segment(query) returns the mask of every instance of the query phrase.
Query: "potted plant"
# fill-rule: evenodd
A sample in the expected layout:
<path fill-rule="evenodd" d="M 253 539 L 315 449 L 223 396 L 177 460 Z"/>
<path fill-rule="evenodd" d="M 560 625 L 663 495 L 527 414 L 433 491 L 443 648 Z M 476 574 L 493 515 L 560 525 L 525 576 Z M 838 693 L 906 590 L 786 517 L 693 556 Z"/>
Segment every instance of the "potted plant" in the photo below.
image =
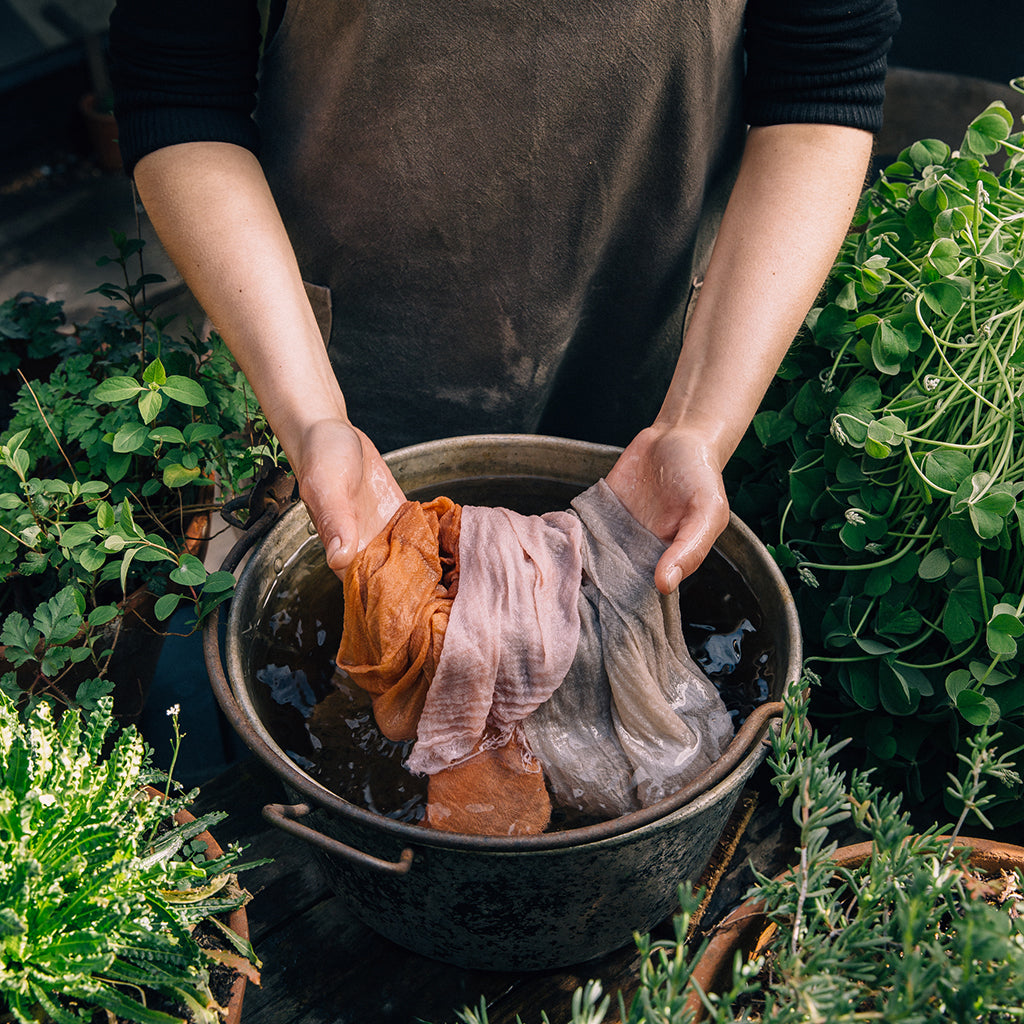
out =
<path fill-rule="evenodd" d="M 0 692 L 0 1002 L 3 1022 L 71 1024 L 105 1011 L 107 1020 L 156 1024 L 237 1022 L 246 979 L 258 982 L 259 962 L 248 941 L 244 906 L 250 896 L 238 883 L 240 849 L 220 850 L 206 830 L 225 816 L 218 812 L 195 819 L 185 808 L 195 795 L 176 792 L 172 780 L 153 771 L 150 752 L 133 726 L 122 729 L 113 741 L 110 697 L 100 698 L 93 712 L 67 709 L 58 720 L 45 700 L 25 711 Z"/>
<path fill-rule="evenodd" d="M 782 727 L 771 734 L 773 779 L 783 802 L 790 802 L 800 836 L 794 866 L 776 878 L 758 877 L 747 901 L 725 918 L 694 951 L 691 934 L 701 895 L 684 885 L 673 940 L 656 942 L 639 935 L 640 970 L 629 1002 L 620 995 L 618 1021 L 627 1024 L 758 1021 L 764 1024 L 859 1021 L 968 1021 L 986 1024 L 1020 1019 L 1020 997 L 1024 984 L 1024 848 L 978 839 L 961 839 L 959 832 L 971 813 L 985 823 L 986 783 L 1005 779 L 1013 755 L 994 753 L 994 736 L 983 730 L 972 738 L 962 774 L 951 776 L 951 789 L 964 810 L 953 826 L 916 832 L 898 796 L 885 795 L 864 772 L 853 772 L 848 778 L 836 761 L 837 747 L 818 737 L 806 719 L 807 694 L 793 691 L 787 697 Z M 604 1024 L 612 1001 L 595 980 L 575 992 L 570 1024 Z M 840 847 L 837 829 L 852 825 L 868 842 Z M 488 1024 L 485 1004 L 458 1017 L 465 1024 Z"/>
<path fill-rule="evenodd" d="M 5 583 L 0 603 L 1 689 L 88 707 L 112 689 L 120 671 L 125 677 L 116 701 L 119 718 L 130 721 L 138 714 L 147 684 L 144 662 L 154 665 L 164 621 L 185 601 L 200 617 L 231 593 L 232 575 L 206 571 L 200 556 L 215 486 L 228 498 L 254 475 L 256 464 L 271 447 L 258 444 L 264 424 L 252 393 L 219 338 L 190 331 L 174 337 L 146 298 L 146 288 L 162 279 L 143 273 L 133 278 L 130 268 L 141 257 L 142 241 L 115 234 L 116 255 L 99 262 L 119 268 L 123 281 L 97 289 L 115 302 L 81 326 L 64 325 L 61 304 L 21 295 L 0 306 L 0 328 L 7 337 L 21 335 L 25 355 L 51 360 L 46 378 L 24 379 L 0 439 L 0 577 Z M 131 643 L 133 626 L 141 639 Z"/>
<path fill-rule="evenodd" d="M 986 784 L 1007 781 L 1016 751 L 995 753 L 996 736 L 983 729 L 969 739 L 963 773 L 950 775 L 951 796 L 963 809 L 954 825 L 917 832 L 897 795 L 884 795 L 865 772 L 846 775 L 835 764 L 836 747 L 817 737 L 802 714 L 793 713 L 772 741 L 774 778 L 781 800 L 791 800 L 800 835 L 796 864 L 776 878 L 759 877 L 749 898 L 713 931 L 707 947 L 694 963 L 686 1005 L 694 1020 L 731 1021 L 739 1017 L 763 1022 L 874 1019 L 890 1022 L 925 1020 L 994 1022 L 1019 1019 L 1020 994 L 1024 989 L 1024 848 L 997 841 L 960 837 L 970 814 L 987 824 L 983 809 L 994 799 Z M 848 821 L 866 841 L 839 845 L 834 829 Z"/>

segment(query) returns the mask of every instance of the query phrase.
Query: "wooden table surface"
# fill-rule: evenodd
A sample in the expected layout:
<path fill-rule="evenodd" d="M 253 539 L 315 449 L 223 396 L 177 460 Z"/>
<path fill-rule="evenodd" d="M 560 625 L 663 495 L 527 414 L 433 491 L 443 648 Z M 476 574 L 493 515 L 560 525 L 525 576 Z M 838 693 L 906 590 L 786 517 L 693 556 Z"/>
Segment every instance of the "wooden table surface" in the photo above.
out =
<path fill-rule="evenodd" d="M 264 804 L 286 799 L 280 781 L 256 759 L 248 757 L 204 786 L 194 808 L 199 814 L 214 809 L 228 812 L 228 817 L 212 830 L 221 845 L 237 841 L 247 846 L 246 859 L 273 858 L 273 862 L 242 873 L 239 880 L 253 894 L 248 913 L 252 941 L 263 963 L 261 987 L 246 986 L 242 1024 L 456 1024 L 458 1010 L 487 999 L 490 1024 L 516 1024 L 517 1014 L 524 1024 L 539 1024 L 544 1010 L 554 1024 L 567 1020 L 573 991 L 593 976 L 600 979 L 606 992 L 630 991 L 640 961 L 633 946 L 572 969 L 522 973 L 474 971 L 444 964 L 402 949 L 355 919 L 326 885 L 309 845 L 265 823 L 261 814 Z M 654 931 L 654 937 L 671 937 L 669 922 Z M 618 1020 L 612 1012 L 608 1024 Z"/>

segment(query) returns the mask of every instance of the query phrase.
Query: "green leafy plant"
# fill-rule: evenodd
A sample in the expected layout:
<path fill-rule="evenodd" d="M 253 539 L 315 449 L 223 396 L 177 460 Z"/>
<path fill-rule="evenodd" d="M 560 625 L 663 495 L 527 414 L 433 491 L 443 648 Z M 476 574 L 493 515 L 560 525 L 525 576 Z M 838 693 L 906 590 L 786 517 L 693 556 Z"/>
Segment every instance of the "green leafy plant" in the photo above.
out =
<path fill-rule="evenodd" d="M 237 872 L 253 865 L 239 863 L 239 848 L 211 859 L 198 835 L 225 817 L 219 811 L 184 823 L 174 818 L 196 795 L 175 793 L 173 783 L 152 770 L 151 753 L 133 728 L 122 730 L 110 745 L 113 723 L 109 698 L 100 699 L 94 712 L 67 710 L 57 722 L 49 705 L 42 701 L 22 716 L 9 697 L 0 693 L 0 1001 L 18 1024 L 48 1020 L 57 1024 L 80 1024 L 101 1010 L 140 1024 L 168 1024 L 186 1019 L 203 1024 L 217 1024 L 223 1017 L 210 986 L 211 971 L 218 962 L 255 978 L 259 962 L 249 944 L 219 920 L 246 902 L 249 894 L 238 885 Z M 224 940 L 224 949 L 201 948 L 195 932 L 202 921 Z M 162 783 L 166 796 L 146 795 L 148 783 Z"/>
<path fill-rule="evenodd" d="M 1019 872 L 991 878 L 970 868 L 970 846 L 958 843 L 960 830 L 971 817 L 984 822 L 983 810 L 991 800 L 990 785 L 1014 780 L 1011 755 L 994 751 L 995 735 L 982 728 L 969 742 L 962 775 L 950 774 L 949 785 L 965 808 L 955 825 L 916 831 L 898 793 L 890 796 L 872 782 L 870 772 L 845 772 L 837 761 L 840 745 L 816 733 L 807 719 L 808 689 L 794 686 L 786 696 L 782 727 L 771 734 L 771 768 L 781 804 L 790 806 L 800 833 L 793 866 L 775 879 L 759 874 L 739 913 L 761 924 L 761 941 L 754 950 L 738 950 L 730 981 L 719 992 L 705 992 L 694 977 L 708 944 L 688 940 L 700 895 L 684 885 L 673 940 L 636 939 L 642 959 L 637 990 L 628 1004 L 620 997 L 618 1019 L 627 1024 L 691 1024 L 700 1012 L 709 1024 L 756 1020 L 762 1024 L 798 1024 L 882 1021 L 891 1024 L 932 1021 L 996 1024 L 1021 1020 L 1020 994 L 1024 987 L 1024 879 Z M 570 1024 L 603 1024 L 610 1004 L 596 981 L 576 991 Z M 861 863 L 837 864 L 840 834 L 847 841 L 853 836 L 870 840 L 870 849 Z M 487 1024 L 485 1004 L 459 1017 L 466 1024 Z"/>
<path fill-rule="evenodd" d="M 833 699 L 817 711 L 837 715 L 836 729 L 856 738 L 874 763 L 890 767 L 890 781 L 907 780 L 917 799 L 937 798 L 938 784 L 973 728 L 997 725 L 1010 746 L 1024 741 L 1024 312 L 1024 147 L 1005 106 L 993 104 L 970 124 L 958 152 L 933 139 L 912 144 L 865 192 L 858 217 L 826 286 L 728 474 L 738 512 L 761 528 L 795 588 L 810 664 L 823 675 Z M 1024 818 L 1019 786 L 1002 791 L 997 817 L 1005 825 Z M 1003 161 L 998 173 L 988 167 L 995 154 Z"/>
<path fill-rule="evenodd" d="M 966 779 L 948 777 L 966 809 L 954 826 L 916 832 L 899 795 L 885 795 L 864 772 L 853 771 L 848 779 L 835 762 L 836 748 L 810 728 L 798 700 L 791 696 L 784 727 L 772 740 L 774 780 L 782 802 L 790 802 L 800 835 L 796 864 L 777 879 L 759 877 L 752 893 L 774 931 L 762 952 L 734 974 L 732 992 L 705 999 L 709 1021 L 755 1019 L 765 1022 L 882 1020 L 895 1023 L 926 1020 L 1001 1022 L 1021 1019 L 1020 996 L 1024 980 L 1024 881 L 1019 872 L 992 879 L 971 869 L 969 845 L 957 845 L 960 827 L 990 799 L 985 786 L 1015 778 L 1010 756 L 993 751 L 995 736 L 982 729 L 968 743 Z M 871 845 L 863 862 L 837 867 L 835 827 L 848 821 Z"/>
<path fill-rule="evenodd" d="M 8 669 L 0 683 L 9 694 L 18 690 L 90 707 L 110 686 L 110 660 L 124 622 L 127 595 L 144 582 L 156 593 L 155 620 L 166 620 L 184 600 L 194 608 L 197 621 L 230 594 L 234 578 L 227 572 L 208 572 L 194 551 L 202 536 L 194 517 L 212 510 L 215 484 L 225 500 L 253 479 L 263 458 L 276 450 L 262 441 L 266 428 L 250 388 L 217 335 L 201 340 L 193 330 L 174 338 L 146 300 L 146 287 L 161 279 L 145 272 L 132 279 L 131 266 L 141 255 L 142 241 L 114 235 L 118 255 L 100 262 L 118 268 L 123 281 L 97 290 L 120 305 L 106 307 L 83 326 L 68 330 L 58 305 L 25 295 L 4 307 L 3 332 L 28 337 L 33 352 L 60 360 L 47 378 L 23 383 L 0 441 L 0 577 L 5 583 L 0 634 Z"/>

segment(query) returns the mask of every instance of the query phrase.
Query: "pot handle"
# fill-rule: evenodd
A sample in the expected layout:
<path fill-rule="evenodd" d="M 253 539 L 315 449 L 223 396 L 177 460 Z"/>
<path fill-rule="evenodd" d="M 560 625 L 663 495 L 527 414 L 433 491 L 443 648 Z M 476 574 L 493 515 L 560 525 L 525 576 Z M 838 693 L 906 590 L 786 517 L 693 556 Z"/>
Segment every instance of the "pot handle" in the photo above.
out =
<path fill-rule="evenodd" d="M 407 874 L 411 866 L 414 854 L 412 848 L 404 848 L 397 862 L 388 861 L 360 851 L 331 838 L 296 820 L 310 813 L 312 809 L 307 803 L 291 804 L 269 804 L 263 807 L 263 816 L 266 821 L 292 835 L 304 840 L 330 854 L 347 860 L 359 866 L 398 875 Z"/>

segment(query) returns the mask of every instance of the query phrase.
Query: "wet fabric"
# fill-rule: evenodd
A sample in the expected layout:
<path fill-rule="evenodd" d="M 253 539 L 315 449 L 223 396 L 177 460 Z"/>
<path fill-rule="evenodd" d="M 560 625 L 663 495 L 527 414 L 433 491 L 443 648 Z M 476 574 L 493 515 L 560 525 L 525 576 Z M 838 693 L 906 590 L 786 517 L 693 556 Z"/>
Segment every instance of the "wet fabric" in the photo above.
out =
<path fill-rule="evenodd" d="M 661 595 L 652 584 L 654 569 L 666 545 L 636 522 L 603 480 L 572 501 L 572 508 L 581 521 L 583 579 L 579 598 L 581 627 L 577 653 L 564 681 L 548 701 L 524 722 L 524 732 L 533 753 L 544 766 L 550 788 L 558 804 L 601 817 L 614 817 L 659 801 L 692 780 L 722 754 L 734 734 L 731 719 L 715 687 L 693 661 L 684 641 L 678 597 Z"/>
<path fill-rule="evenodd" d="M 373 695 L 373 712 L 383 735 L 394 741 L 415 739 L 419 717 L 440 656 L 445 631 L 458 584 L 457 552 L 461 509 L 445 497 L 426 504 L 404 502 L 381 533 L 363 550 L 346 575 L 344 586 L 344 629 L 337 661 L 356 684 Z"/>
<path fill-rule="evenodd" d="M 411 771 L 431 773 L 463 760 L 482 746 L 489 748 L 505 745 L 517 725 L 552 695 L 564 678 L 575 655 L 579 637 L 578 597 L 581 581 L 581 530 L 578 518 L 563 511 L 528 517 L 502 508 L 464 506 L 459 556 L 462 595 L 453 607 L 435 678 L 427 696 L 416 743 L 408 762 Z"/>
<path fill-rule="evenodd" d="M 606 818 L 655 803 L 692 779 L 721 755 L 732 736 L 731 720 L 714 687 L 693 662 L 685 646 L 677 597 L 662 597 L 653 586 L 653 571 L 665 545 L 634 520 L 603 480 L 574 500 L 571 511 L 526 517 L 505 509 L 455 506 L 443 498 L 423 507 L 409 501 L 350 568 L 345 587 L 345 627 L 337 664 L 358 684 L 374 693 L 374 712 L 389 739 L 417 739 L 406 767 L 429 776 L 426 824 L 439 829 L 486 834 L 529 834 L 546 828 L 551 812 L 548 788 L 559 805 Z"/>
<path fill-rule="evenodd" d="M 336 662 L 356 684 L 372 695 L 374 716 L 383 735 L 396 741 L 416 739 L 427 697 L 438 670 L 445 634 L 460 581 L 458 554 L 463 510 L 444 497 L 425 504 L 404 502 L 381 533 L 361 552 L 346 574 L 344 586 L 344 628 Z M 451 767 L 437 764 L 428 785 L 425 825 L 445 831 L 510 835 L 544 831 L 552 808 L 539 764 L 531 757 L 520 735 L 504 729 L 502 745 L 476 743 L 482 740 L 490 703 L 488 699 L 478 731 L 460 751 L 463 755 L 477 754 Z"/>

